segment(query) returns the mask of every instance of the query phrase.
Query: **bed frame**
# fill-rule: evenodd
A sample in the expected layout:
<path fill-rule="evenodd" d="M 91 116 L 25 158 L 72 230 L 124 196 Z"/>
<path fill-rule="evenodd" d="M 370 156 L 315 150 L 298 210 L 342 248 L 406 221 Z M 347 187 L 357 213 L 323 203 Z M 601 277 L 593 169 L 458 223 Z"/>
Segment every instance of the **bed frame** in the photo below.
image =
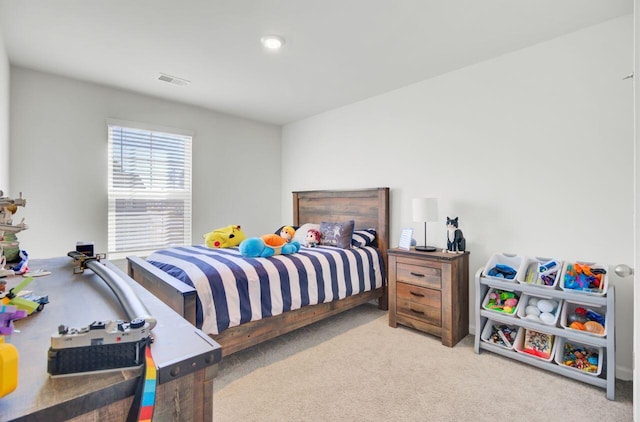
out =
<path fill-rule="evenodd" d="M 297 226 L 306 223 L 320 223 L 324 221 L 336 221 L 355 220 L 357 229 L 376 228 L 378 247 L 382 254 L 385 272 L 387 267 L 387 250 L 389 246 L 389 187 L 357 190 L 305 191 L 293 192 L 293 224 Z M 373 300 L 378 300 L 378 308 L 386 310 L 388 305 L 387 288 L 386 286 L 337 301 L 309 306 L 231 328 L 212 338 L 222 346 L 223 357 L 231 354 Z M 167 274 L 138 257 L 128 257 L 128 275 L 194 325 L 196 320 L 196 290 Z"/>

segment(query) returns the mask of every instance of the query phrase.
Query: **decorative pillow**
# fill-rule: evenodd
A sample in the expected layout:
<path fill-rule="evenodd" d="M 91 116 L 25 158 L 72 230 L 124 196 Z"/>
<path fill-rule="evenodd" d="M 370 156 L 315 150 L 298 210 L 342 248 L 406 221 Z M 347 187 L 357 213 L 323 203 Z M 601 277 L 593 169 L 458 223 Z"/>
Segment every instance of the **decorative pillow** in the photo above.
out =
<path fill-rule="evenodd" d="M 308 230 L 313 229 L 320 230 L 320 224 L 308 223 L 306 223 L 296 229 L 296 232 L 294 236 L 293 241 L 297 241 L 298 242 L 302 245 L 306 244 L 306 237 Z"/>
<path fill-rule="evenodd" d="M 351 220 L 339 223 L 337 222 L 322 222 L 320 225 L 320 231 L 322 235 L 320 245 L 333 246 L 345 249 L 349 249 L 351 247 L 351 243 L 354 227 L 354 220 Z"/>
<path fill-rule="evenodd" d="M 376 230 L 372 228 L 368 229 L 360 230 L 354 230 L 351 242 L 352 246 L 357 247 L 363 247 L 372 245 L 374 243 L 376 236 Z"/>

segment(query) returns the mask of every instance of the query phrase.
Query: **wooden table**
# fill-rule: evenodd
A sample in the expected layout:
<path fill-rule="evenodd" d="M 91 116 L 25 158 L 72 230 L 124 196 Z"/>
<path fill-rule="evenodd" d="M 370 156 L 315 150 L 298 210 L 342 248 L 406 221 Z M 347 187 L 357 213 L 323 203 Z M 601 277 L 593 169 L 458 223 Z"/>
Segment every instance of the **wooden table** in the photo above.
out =
<path fill-rule="evenodd" d="M 10 336 L 7 341 L 16 346 L 20 355 L 18 386 L 15 391 L 0 399 L 0 420 L 67 421 L 124 421 L 132 402 L 141 368 L 123 369 L 100 373 L 82 374 L 52 378 L 47 372 L 47 356 L 51 336 L 60 324 L 78 328 L 86 326 L 94 321 L 128 319 L 116 297 L 104 281 L 87 268 L 83 274 L 73 275 L 73 259 L 64 257 L 41 260 L 29 260 L 29 268 L 33 271 L 43 268 L 52 271 L 51 275 L 36 278 L 27 288 L 37 294 L 48 295 L 50 303 L 40 312 L 14 322 L 19 331 Z M 157 388 L 154 421 L 179 420 L 208 421 L 213 419 L 213 378 L 221 357 L 220 346 L 128 277 L 108 261 L 101 261 L 128 283 L 158 322 L 152 332 L 154 342 L 151 347 L 157 370 Z M 22 280 L 21 276 L 5 277 L 8 289 Z"/>
<path fill-rule="evenodd" d="M 439 337 L 443 345 L 452 347 L 468 334 L 469 316 L 468 306 L 469 280 L 469 252 L 460 253 L 426 252 L 413 250 L 390 249 L 388 253 L 389 261 L 389 325 L 396 328 L 399 323 Z"/>

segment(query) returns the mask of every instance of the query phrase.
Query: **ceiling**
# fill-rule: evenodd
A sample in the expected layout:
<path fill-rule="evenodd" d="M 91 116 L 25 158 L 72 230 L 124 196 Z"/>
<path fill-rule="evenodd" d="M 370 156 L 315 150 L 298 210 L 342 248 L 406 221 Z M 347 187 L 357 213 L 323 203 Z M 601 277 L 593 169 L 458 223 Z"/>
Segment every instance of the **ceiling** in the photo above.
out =
<path fill-rule="evenodd" d="M 633 0 L 241 0 L 0 0 L 0 25 L 11 64 L 111 86 L 195 105 L 259 121 L 282 125 L 377 95 L 589 26 L 633 12 Z M 258 40 L 267 33 L 279 34 L 286 39 L 283 49 L 277 53 L 266 51 Z M 188 86 L 179 86 L 157 80 L 160 72 L 191 81 Z"/>

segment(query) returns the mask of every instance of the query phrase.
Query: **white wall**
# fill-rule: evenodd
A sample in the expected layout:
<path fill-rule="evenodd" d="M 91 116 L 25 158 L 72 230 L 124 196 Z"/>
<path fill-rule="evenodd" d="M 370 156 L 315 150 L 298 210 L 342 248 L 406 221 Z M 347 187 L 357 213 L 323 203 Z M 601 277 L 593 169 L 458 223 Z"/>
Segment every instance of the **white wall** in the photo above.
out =
<path fill-rule="evenodd" d="M 639 170 L 638 166 L 640 163 L 640 144 L 639 140 L 640 130 L 640 86 L 638 80 L 640 77 L 640 0 L 634 0 L 634 110 L 634 178 L 635 182 L 634 187 L 635 196 L 634 209 L 634 249 L 635 253 L 633 265 L 635 269 L 633 277 L 635 285 L 640 278 L 640 255 L 636 252 L 640 250 L 640 221 L 639 217 L 640 203 L 640 189 Z M 634 380 L 633 385 L 633 401 L 636 405 L 633 408 L 634 421 L 640 420 L 640 388 L 640 378 L 638 374 L 640 373 L 640 338 L 635 335 L 633 344 L 634 356 L 633 376 Z M 634 324 L 640 322 L 640 289 L 636 287 L 634 291 Z"/>
<path fill-rule="evenodd" d="M 193 243 L 202 243 L 202 234 L 215 228 L 232 224 L 241 224 L 248 235 L 261 235 L 272 231 L 280 223 L 280 128 L 190 106 L 25 69 L 11 67 L 11 192 L 24 192 L 27 203 L 14 218 L 25 218 L 29 229 L 18 235 L 21 245 L 33 257 L 42 258 L 65 255 L 80 240 L 94 240 L 97 252 L 107 251 L 107 119 L 114 118 L 194 131 L 193 146 Z"/>
<path fill-rule="evenodd" d="M 1 28 L 0 29 L 0 190 L 3 190 L 7 196 L 11 194 L 9 191 L 9 92 L 10 68 L 3 40 Z"/>
<path fill-rule="evenodd" d="M 291 221 L 290 192 L 296 190 L 390 186 L 391 190 L 391 245 L 397 245 L 401 227 L 412 226 L 417 232 L 416 239 L 422 244 L 423 225 L 411 221 L 411 198 L 434 195 L 439 198 L 441 224 L 429 224 L 429 243 L 446 246 L 445 216 L 458 216 L 470 251 L 471 283 L 476 270 L 485 264 L 494 252 L 507 252 L 572 260 L 587 260 L 609 264 L 632 263 L 633 148 L 632 83 L 621 79 L 632 71 L 633 22 L 630 15 L 553 40 L 285 126 L 283 130 L 283 221 Z M 617 295 L 617 376 L 628 380 L 631 376 L 633 322 L 632 284 L 629 280 L 618 279 L 610 272 Z M 473 309 L 475 290 L 472 284 L 470 295 L 471 329 L 475 325 Z"/>

